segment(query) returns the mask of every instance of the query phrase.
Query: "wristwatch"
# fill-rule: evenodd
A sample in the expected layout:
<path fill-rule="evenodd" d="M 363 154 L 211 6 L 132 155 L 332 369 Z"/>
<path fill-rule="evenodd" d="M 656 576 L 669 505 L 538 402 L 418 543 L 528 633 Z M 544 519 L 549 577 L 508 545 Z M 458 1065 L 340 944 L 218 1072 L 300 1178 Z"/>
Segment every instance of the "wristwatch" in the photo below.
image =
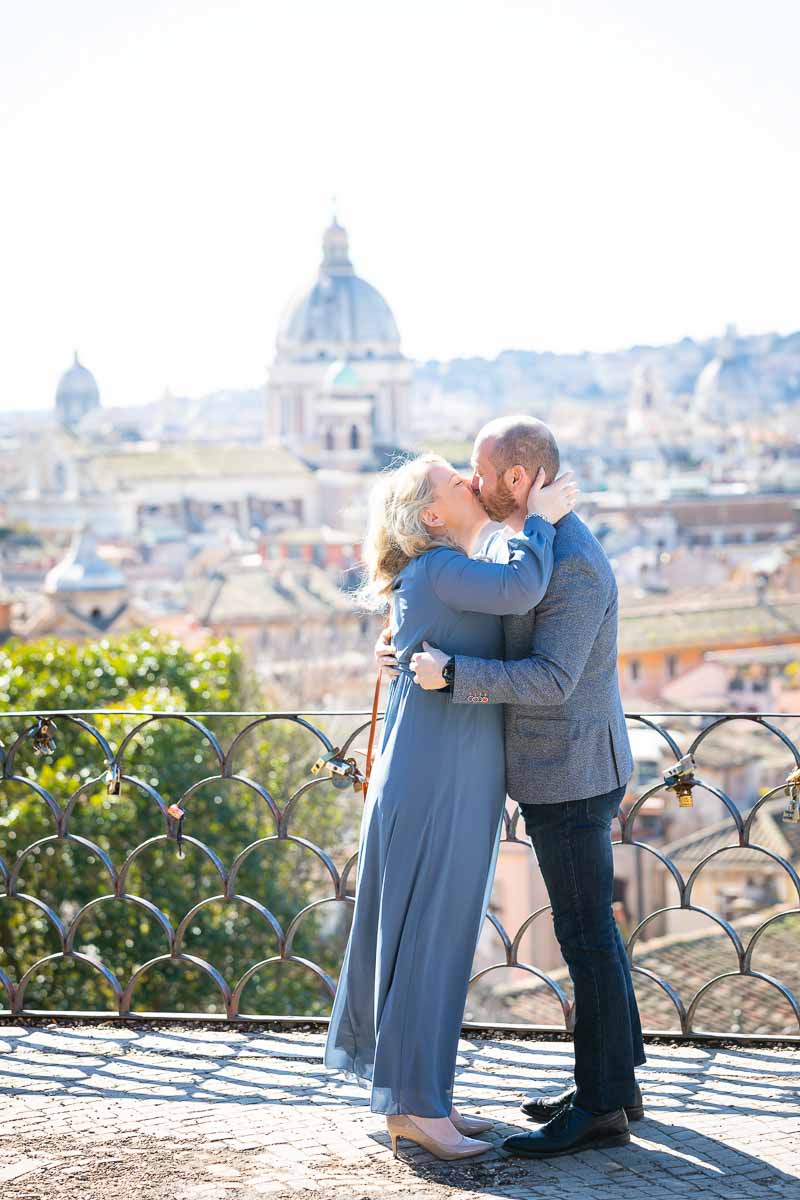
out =
<path fill-rule="evenodd" d="M 455 675 L 455 657 L 450 657 L 442 669 L 442 676 L 445 681 L 445 686 L 442 690 L 453 691 Z"/>

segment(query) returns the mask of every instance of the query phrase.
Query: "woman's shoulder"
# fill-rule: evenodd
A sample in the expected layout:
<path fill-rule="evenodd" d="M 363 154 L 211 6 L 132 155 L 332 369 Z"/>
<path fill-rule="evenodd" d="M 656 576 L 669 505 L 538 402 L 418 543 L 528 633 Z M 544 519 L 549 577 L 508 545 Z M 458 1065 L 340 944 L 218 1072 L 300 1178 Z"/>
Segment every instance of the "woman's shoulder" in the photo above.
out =
<path fill-rule="evenodd" d="M 418 561 L 422 563 L 424 568 L 428 570 L 433 569 L 437 571 L 441 570 L 449 561 L 455 560 L 463 560 L 466 556 L 462 550 L 446 545 L 442 545 L 431 549 L 425 552 Z"/>

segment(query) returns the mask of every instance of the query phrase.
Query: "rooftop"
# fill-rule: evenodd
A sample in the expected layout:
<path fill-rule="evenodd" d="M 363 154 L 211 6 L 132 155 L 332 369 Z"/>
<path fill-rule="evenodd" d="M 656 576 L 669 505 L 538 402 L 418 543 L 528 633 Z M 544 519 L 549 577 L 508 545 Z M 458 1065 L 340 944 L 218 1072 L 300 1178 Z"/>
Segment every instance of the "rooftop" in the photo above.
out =
<path fill-rule="evenodd" d="M 727 598 L 722 602 L 710 598 L 690 604 L 661 600 L 657 604 L 647 603 L 640 607 L 628 606 L 620 612 L 619 635 L 619 648 L 622 653 L 695 646 L 710 650 L 716 647 L 750 646 L 757 639 L 779 642 L 796 642 L 800 631 L 800 600 L 796 596 L 778 595 L 760 601 L 753 596 Z"/>
<path fill-rule="evenodd" d="M 647 1063 L 637 1071 L 645 1102 L 645 1119 L 632 1125 L 630 1145 L 533 1162 L 506 1156 L 497 1149 L 503 1137 L 529 1128 L 517 1105 L 530 1094 L 559 1092 L 572 1081 L 573 1057 L 569 1041 L 525 1040 L 511 1033 L 478 1038 L 470 1033 L 460 1042 L 455 1103 L 498 1122 L 484 1137 L 494 1148 L 473 1162 L 446 1164 L 408 1142 L 399 1143 L 399 1159 L 393 1159 L 383 1117 L 369 1111 L 367 1092 L 322 1067 L 324 1031 L 216 1028 L 175 1025 L 131 1028 L 120 1024 L 44 1026 L 0 1023 L 4 1120 L 0 1150 L 0 1179 L 9 1186 L 5 1193 L 29 1200 L 129 1200 L 221 1200 L 225 1197 L 324 1200 L 469 1200 L 482 1195 L 497 1200 L 589 1200 L 625 1196 L 670 1200 L 687 1192 L 722 1198 L 795 1197 L 800 1193 L 800 1049 L 646 1043 Z"/>
<path fill-rule="evenodd" d="M 324 569 L 312 563 L 296 560 L 256 565 L 222 564 L 206 578 L 200 580 L 190 589 L 190 611 L 205 623 L 263 623 L 281 618 L 293 621 L 302 613 L 309 616 L 339 613 L 355 614 L 354 603 L 330 578 Z"/>
<path fill-rule="evenodd" d="M 92 470 L 98 481 L 120 484 L 141 484 L 149 481 L 162 480 L 232 477 L 304 475 L 310 474 L 309 468 L 283 448 L 243 445 L 197 445 L 167 446 L 151 449 L 99 455 L 92 464 Z"/>

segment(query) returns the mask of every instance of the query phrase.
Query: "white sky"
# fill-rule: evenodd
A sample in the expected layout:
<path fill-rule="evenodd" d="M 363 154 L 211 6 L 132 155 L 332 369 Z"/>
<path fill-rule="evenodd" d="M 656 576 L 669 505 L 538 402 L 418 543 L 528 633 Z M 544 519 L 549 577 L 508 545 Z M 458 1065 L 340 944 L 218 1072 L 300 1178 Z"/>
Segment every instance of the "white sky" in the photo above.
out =
<path fill-rule="evenodd" d="M 148 402 L 169 386 L 180 395 L 261 383 L 272 354 L 276 324 L 288 297 L 315 271 L 333 194 L 348 230 L 356 269 L 381 289 L 396 313 L 407 353 L 418 358 L 497 353 L 501 348 L 597 349 L 715 334 L 730 320 L 747 332 L 800 328 L 800 150 L 800 5 L 792 0 L 363 0 L 0 0 L 0 407 L 48 406 L 74 346 L 96 375 L 105 404 Z"/>

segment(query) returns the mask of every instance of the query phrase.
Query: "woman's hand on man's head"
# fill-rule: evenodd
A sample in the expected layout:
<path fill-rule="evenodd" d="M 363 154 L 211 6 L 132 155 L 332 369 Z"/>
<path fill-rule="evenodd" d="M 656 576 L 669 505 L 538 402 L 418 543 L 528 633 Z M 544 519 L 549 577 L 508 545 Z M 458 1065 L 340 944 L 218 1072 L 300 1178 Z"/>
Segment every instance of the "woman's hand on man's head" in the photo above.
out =
<path fill-rule="evenodd" d="M 572 471 L 565 472 L 549 485 L 545 483 L 546 476 L 544 468 L 540 468 L 528 494 L 527 509 L 529 515 L 538 515 L 554 524 L 573 510 L 579 491 Z"/>

